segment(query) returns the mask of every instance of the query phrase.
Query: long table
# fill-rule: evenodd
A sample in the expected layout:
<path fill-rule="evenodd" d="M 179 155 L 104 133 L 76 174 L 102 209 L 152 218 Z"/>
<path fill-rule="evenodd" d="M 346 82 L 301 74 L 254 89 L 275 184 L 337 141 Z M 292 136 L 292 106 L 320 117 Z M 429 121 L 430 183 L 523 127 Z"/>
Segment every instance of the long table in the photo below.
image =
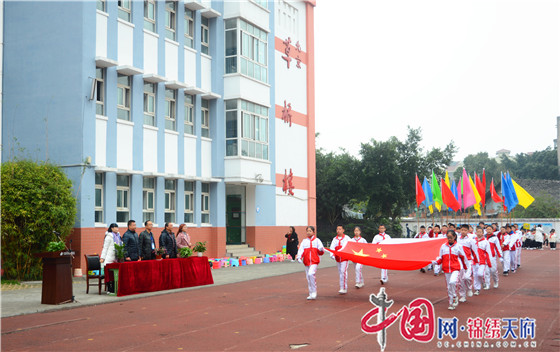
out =
<path fill-rule="evenodd" d="M 191 257 L 184 258 L 127 262 L 106 264 L 105 269 L 106 281 L 113 281 L 113 270 L 118 269 L 117 296 L 122 296 L 140 293 L 213 284 L 213 279 L 207 257 Z"/>

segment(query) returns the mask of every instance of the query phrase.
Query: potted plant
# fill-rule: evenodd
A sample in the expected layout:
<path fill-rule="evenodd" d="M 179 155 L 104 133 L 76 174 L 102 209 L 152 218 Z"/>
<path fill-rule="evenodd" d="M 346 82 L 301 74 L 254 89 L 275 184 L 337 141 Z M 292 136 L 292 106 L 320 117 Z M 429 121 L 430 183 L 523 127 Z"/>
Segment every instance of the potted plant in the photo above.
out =
<path fill-rule="evenodd" d="M 166 253 L 166 249 L 164 247 L 160 247 L 155 250 L 156 258 L 156 260 L 162 260 L 163 257 Z"/>
<path fill-rule="evenodd" d="M 206 241 L 202 242 L 197 242 L 193 248 L 193 251 L 196 252 L 197 252 L 197 256 L 201 257 L 203 252 L 207 251 L 206 250 Z"/>
<path fill-rule="evenodd" d="M 187 247 L 182 247 L 184 248 L 180 248 L 179 253 L 179 257 L 182 258 L 187 258 L 193 254 L 193 252 L 191 248 Z"/>
<path fill-rule="evenodd" d="M 117 258 L 117 262 L 122 263 L 120 262 L 124 262 L 124 244 L 122 244 L 120 245 L 115 243 L 114 245 L 116 258 Z"/>
<path fill-rule="evenodd" d="M 54 242 L 49 242 L 46 249 L 48 253 L 49 252 L 57 252 L 64 251 L 66 247 L 64 242 L 60 241 L 52 241 Z"/>

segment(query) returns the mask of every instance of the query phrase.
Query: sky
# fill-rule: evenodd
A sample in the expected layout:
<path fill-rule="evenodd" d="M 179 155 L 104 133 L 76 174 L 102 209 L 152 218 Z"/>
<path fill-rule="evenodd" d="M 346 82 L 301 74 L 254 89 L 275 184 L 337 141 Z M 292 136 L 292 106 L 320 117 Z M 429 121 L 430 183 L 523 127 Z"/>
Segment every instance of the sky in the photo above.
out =
<path fill-rule="evenodd" d="M 554 0 L 361 0 L 318 0 L 315 12 L 316 131 L 319 135 L 316 146 L 327 151 L 338 151 L 341 147 L 358 157 L 361 144 L 372 140 L 386 140 L 393 135 L 404 141 L 409 126 L 422 129 L 424 150 L 443 147 L 453 140 L 459 149 L 453 160 L 462 160 L 468 155 L 486 151 L 492 158 L 499 149 L 509 149 L 513 154 L 530 152 L 552 147 L 557 134 L 556 124 L 560 111 L 560 1 Z"/>

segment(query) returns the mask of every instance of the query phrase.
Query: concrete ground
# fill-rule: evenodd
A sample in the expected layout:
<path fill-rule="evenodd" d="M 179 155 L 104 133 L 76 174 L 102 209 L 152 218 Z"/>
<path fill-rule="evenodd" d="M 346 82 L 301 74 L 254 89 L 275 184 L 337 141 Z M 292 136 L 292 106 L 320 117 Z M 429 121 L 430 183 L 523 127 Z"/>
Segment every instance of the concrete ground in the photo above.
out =
<path fill-rule="evenodd" d="M 82 302 L 65 306 L 77 308 L 2 318 L 2 351 L 188 351 L 283 351 L 297 349 L 308 351 L 361 351 L 380 350 L 376 335 L 362 333 L 361 318 L 374 307 L 369 301 L 369 295 L 380 291 L 379 268 L 364 267 L 365 287 L 359 290 L 352 286 L 354 273 L 352 264 L 349 270 L 349 292 L 345 295 L 338 295 L 338 274 L 332 260 L 324 258 L 317 275 L 319 297 L 314 301 L 306 301 L 307 285 L 302 265 L 297 263 L 274 263 L 238 268 L 220 269 L 212 271 L 217 284 L 196 288 L 122 297 L 101 297 L 90 293 L 91 298 L 97 297 L 99 305 L 89 306 Z M 515 351 L 560 351 L 560 299 L 560 251 L 523 251 L 521 270 L 506 277 L 500 276 L 500 288 L 482 291 L 480 296 L 471 297 L 454 311 L 449 311 L 444 276 L 436 277 L 430 273 L 390 271 L 388 283 L 384 286 L 389 299 L 395 301 L 387 314 L 394 313 L 417 298 L 424 297 L 433 304 L 436 318 L 458 318 L 458 340 L 436 336 L 426 343 L 405 340 L 399 329 L 400 319 L 387 328 L 386 351 L 491 351 L 512 350 L 511 343 L 516 342 Z M 465 328 L 469 320 L 516 318 L 516 338 L 469 338 Z M 534 336 L 521 337 L 519 325 L 523 318 L 535 319 Z M 11 303 L 2 293 L 2 309 Z M 458 342 L 473 343 L 468 347 L 459 347 Z M 38 302 L 40 295 L 36 292 L 34 300 Z M 506 334 L 502 321 L 501 334 Z"/>

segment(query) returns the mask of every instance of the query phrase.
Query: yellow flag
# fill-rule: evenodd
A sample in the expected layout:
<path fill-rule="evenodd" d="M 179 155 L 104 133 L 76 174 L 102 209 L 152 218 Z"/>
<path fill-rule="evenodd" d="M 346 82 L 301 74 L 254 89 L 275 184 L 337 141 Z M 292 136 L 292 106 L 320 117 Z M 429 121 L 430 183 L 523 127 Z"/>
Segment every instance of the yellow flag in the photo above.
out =
<path fill-rule="evenodd" d="M 469 181 L 474 194 L 476 203 L 475 202 L 474 207 L 477 211 L 479 215 L 480 216 L 481 216 L 481 212 L 480 205 L 481 197 L 478 192 L 477 188 L 476 188 L 472 179 L 470 175 L 469 176 Z"/>
<path fill-rule="evenodd" d="M 445 176 L 445 182 L 448 187 L 451 188 L 451 185 L 448 174 L 448 171 L 446 171 Z"/>
<path fill-rule="evenodd" d="M 534 201 L 534 198 L 524 189 L 519 185 L 512 179 L 511 180 L 515 190 L 520 205 L 526 208 Z"/>
<path fill-rule="evenodd" d="M 433 213 L 433 207 L 431 204 L 429 207 L 430 213 Z"/>

